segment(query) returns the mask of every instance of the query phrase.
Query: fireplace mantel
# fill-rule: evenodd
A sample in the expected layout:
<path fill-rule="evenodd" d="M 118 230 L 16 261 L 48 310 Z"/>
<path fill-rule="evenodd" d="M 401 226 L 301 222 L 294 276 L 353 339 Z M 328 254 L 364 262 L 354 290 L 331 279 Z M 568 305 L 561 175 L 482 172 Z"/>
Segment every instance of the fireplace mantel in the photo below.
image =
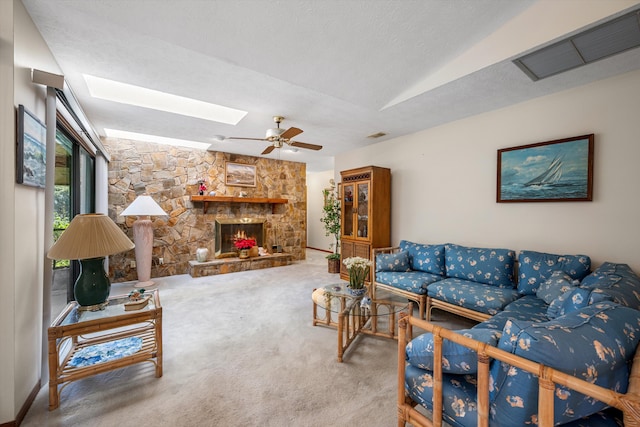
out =
<path fill-rule="evenodd" d="M 264 198 L 246 197 L 224 196 L 216 196 L 194 195 L 190 197 L 192 202 L 203 202 L 203 211 L 206 215 L 208 209 L 209 203 L 242 203 L 265 204 L 272 204 L 272 211 L 277 204 L 287 204 L 289 199 L 279 198 Z"/>

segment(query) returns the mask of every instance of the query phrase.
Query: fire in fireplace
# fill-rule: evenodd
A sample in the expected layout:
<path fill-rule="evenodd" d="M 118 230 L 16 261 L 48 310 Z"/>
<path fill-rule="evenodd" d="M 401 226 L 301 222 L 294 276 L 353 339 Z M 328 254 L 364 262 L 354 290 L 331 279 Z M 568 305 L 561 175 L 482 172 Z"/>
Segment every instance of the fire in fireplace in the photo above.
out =
<path fill-rule="evenodd" d="M 265 229 L 264 224 L 266 220 L 262 218 L 232 218 L 228 219 L 216 219 L 215 224 L 215 258 L 222 258 L 236 255 L 236 249 L 234 244 L 237 240 L 246 239 L 255 239 L 258 247 L 262 247 L 265 242 Z"/>

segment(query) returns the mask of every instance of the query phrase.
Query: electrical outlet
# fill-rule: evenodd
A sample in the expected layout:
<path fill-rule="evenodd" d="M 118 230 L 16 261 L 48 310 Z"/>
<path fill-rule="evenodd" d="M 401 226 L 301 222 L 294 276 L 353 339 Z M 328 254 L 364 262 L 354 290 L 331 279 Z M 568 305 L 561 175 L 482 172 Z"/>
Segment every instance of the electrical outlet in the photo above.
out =
<path fill-rule="evenodd" d="M 159 265 L 163 265 L 164 264 L 164 260 L 161 256 L 159 259 L 158 257 L 158 261 Z"/>
<path fill-rule="evenodd" d="M 136 261 L 132 260 L 131 259 L 130 264 L 131 268 L 136 268 Z"/>

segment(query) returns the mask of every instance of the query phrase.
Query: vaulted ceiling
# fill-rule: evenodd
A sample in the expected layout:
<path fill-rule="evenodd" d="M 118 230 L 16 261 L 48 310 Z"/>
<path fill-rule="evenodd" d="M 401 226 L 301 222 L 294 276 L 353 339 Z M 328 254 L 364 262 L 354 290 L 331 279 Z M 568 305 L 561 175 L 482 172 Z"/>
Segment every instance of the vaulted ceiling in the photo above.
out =
<path fill-rule="evenodd" d="M 104 135 L 104 128 L 210 143 L 212 150 L 259 156 L 267 142 L 236 140 L 216 141 L 215 136 L 264 138 L 266 129 L 274 127 L 272 115 L 286 116 L 283 127 L 295 126 L 305 131 L 294 139 L 324 146 L 321 151 L 276 149 L 265 157 L 305 162 L 309 171 L 331 170 L 334 157 L 339 153 L 510 105 L 640 68 L 640 49 L 635 49 L 592 64 L 535 82 L 513 64 L 513 58 L 638 7 L 639 1 L 617 0 L 353 0 L 22 0 L 64 73 L 66 79 L 98 134 Z M 89 94 L 84 74 L 248 111 L 236 126 L 94 98 Z M 380 132 L 387 134 L 375 140 L 366 136 Z"/>

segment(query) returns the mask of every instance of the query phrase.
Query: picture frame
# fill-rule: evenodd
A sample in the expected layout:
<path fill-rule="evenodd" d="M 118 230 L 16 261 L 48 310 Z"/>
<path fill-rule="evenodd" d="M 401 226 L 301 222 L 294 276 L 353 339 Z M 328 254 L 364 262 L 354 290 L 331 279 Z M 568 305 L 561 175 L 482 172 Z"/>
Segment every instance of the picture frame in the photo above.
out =
<path fill-rule="evenodd" d="M 41 188 L 45 188 L 46 184 L 46 126 L 32 113 L 26 109 L 23 105 L 18 105 L 17 124 L 16 163 L 16 182 L 20 184 Z"/>
<path fill-rule="evenodd" d="M 592 201 L 593 189 L 594 134 L 579 136 L 501 149 L 497 150 L 497 203 L 532 202 Z"/>
<path fill-rule="evenodd" d="M 256 166 L 247 164 L 236 163 L 230 162 L 226 162 L 225 167 L 225 185 L 229 186 L 252 187 L 256 187 L 257 183 Z"/>

